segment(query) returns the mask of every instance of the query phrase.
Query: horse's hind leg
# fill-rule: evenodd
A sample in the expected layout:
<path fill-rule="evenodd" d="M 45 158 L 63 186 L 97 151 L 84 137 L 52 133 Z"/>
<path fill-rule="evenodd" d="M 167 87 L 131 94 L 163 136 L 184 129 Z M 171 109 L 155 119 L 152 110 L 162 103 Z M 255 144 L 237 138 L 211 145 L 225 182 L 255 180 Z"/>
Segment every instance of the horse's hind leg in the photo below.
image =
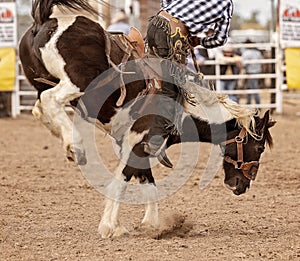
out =
<path fill-rule="evenodd" d="M 32 110 L 32 113 L 35 119 L 41 121 L 42 124 L 50 130 L 53 135 L 59 138 L 63 138 L 61 136 L 60 128 L 57 128 L 51 119 L 51 118 L 48 117 L 48 115 L 44 114 L 42 109 L 40 100 L 37 100 Z"/>
<path fill-rule="evenodd" d="M 33 112 L 34 115 L 39 117 L 44 125 L 51 130 L 52 133 L 57 136 L 62 138 L 64 148 L 68 159 L 74 161 L 80 165 L 86 164 L 85 151 L 83 147 L 82 139 L 78 131 L 73 125 L 71 120 L 67 114 L 65 110 L 65 105 L 70 101 L 83 95 L 79 91 L 79 89 L 68 80 L 61 80 L 56 86 L 50 89 L 43 91 L 40 98 L 40 103 L 37 102 Z"/>

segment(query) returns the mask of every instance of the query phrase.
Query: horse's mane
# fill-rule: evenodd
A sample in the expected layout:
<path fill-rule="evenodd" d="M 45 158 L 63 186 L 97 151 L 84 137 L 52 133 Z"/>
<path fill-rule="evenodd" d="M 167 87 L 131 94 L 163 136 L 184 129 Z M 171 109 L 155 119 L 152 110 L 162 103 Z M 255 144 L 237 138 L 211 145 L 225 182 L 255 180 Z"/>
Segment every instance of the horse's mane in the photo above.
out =
<path fill-rule="evenodd" d="M 186 85 L 187 89 L 193 94 L 198 105 L 194 107 L 201 106 L 206 106 L 208 110 L 216 105 L 221 105 L 227 112 L 231 117 L 231 119 L 236 119 L 237 123 L 240 127 L 244 127 L 251 136 L 256 139 L 262 138 L 255 132 L 255 116 L 257 116 L 258 112 L 256 109 L 249 108 L 241 105 L 229 99 L 228 95 L 218 93 L 210 87 L 208 83 L 204 81 L 201 82 L 201 86 L 197 84 L 188 81 Z"/>
<path fill-rule="evenodd" d="M 220 103 L 230 112 L 232 116 L 236 119 L 239 126 L 244 127 L 249 134 L 254 138 L 256 139 L 260 139 L 261 137 L 255 131 L 255 120 L 254 116 L 258 116 L 258 112 L 257 109 L 254 109 L 243 106 L 229 99 L 228 95 L 222 94 L 217 94 L 217 98 Z"/>

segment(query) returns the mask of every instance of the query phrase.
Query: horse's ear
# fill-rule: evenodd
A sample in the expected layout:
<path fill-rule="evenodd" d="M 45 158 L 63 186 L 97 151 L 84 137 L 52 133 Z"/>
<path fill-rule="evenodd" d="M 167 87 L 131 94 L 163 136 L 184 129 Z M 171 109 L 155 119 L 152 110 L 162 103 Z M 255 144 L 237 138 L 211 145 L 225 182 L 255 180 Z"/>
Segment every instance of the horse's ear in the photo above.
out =
<path fill-rule="evenodd" d="M 268 109 L 264 114 L 263 116 L 256 115 L 255 117 L 256 125 L 256 130 L 261 130 L 268 124 L 270 117 L 270 112 Z"/>
<path fill-rule="evenodd" d="M 264 115 L 263 119 L 264 123 L 268 123 L 270 118 L 270 110 L 267 110 Z"/>
<path fill-rule="evenodd" d="M 268 110 L 264 113 L 263 117 L 258 116 L 258 114 L 255 118 L 256 122 L 256 130 L 262 132 L 264 131 L 264 129 L 268 124 L 270 117 L 270 110 Z"/>
<path fill-rule="evenodd" d="M 276 123 L 278 121 L 272 120 L 270 120 L 267 125 L 268 129 L 269 128 L 273 127 Z"/>
<path fill-rule="evenodd" d="M 270 110 L 267 110 L 265 113 L 263 118 L 262 119 L 262 128 L 266 128 L 265 127 L 269 128 L 273 127 L 276 123 L 276 121 L 272 120 L 270 117 Z"/>

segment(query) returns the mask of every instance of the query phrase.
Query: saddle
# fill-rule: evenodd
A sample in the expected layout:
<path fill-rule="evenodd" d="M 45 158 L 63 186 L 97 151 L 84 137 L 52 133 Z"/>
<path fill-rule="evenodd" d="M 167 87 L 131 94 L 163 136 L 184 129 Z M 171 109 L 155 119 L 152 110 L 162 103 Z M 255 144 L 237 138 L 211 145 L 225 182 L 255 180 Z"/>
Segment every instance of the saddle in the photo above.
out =
<path fill-rule="evenodd" d="M 142 115 L 146 109 L 147 106 L 150 102 L 154 94 L 158 93 L 161 89 L 162 83 L 162 75 L 161 68 L 160 64 L 161 60 L 156 58 L 157 56 L 149 54 L 145 52 L 145 45 L 141 33 L 135 27 L 131 27 L 131 29 L 128 35 L 122 34 L 115 34 L 107 33 L 106 38 L 106 52 L 107 58 L 112 67 L 114 68 L 116 73 L 120 74 L 120 87 L 121 93 L 119 98 L 116 104 L 118 107 L 122 106 L 126 96 L 126 90 L 123 78 L 123 74 L 127 74 L 129 72 L 124 72 L 124 67 L 130 56 L 132 55 L 137 62 L 139 63 L 139 67 L 142 71 L 144 75 L 144 79 L 146 80 L 146 88 L 141 95 L 145 95 L 146 97 L 143 105 L 137 113 L 137 115 Z M 121 64 L 118 66 L 113 63 L 110 58 L 111 46 L 111 41 L 118 45 L 124 54 Z M 174 18 L 172 20 L 174 23 L 173 29 L 176 33 L 176 37 L 182 37 L 186 40 L 187 39 L 188 31 L 184 24 Z M 187 101 L 193 105 L 195 105 L 194 96 L 186 90 L 184 93 L 184 96 Z"/>
<path fill-rule="evenodd" d="M 110 33 L 106 32 L 106 55 L 110 57 L 111 49 L 111 41 L 112 41 L 123 51 L 124 55 L 123 60 L 127 61 L 130 55 L 133 55 L 135 59 L 138 58 L 143 58 L 145 55 L 145 45 L 142 36 L 140 32 L 137 28 L 133 27 L 132 26 L 128 35 L 127 35 L 123 33 Z"/>
<path fill-rule="evenodd" d="M 120 86 L 121 94 L 116 104 L 118 107 L 122 105 L 125 99 L 126 95 L 126 90 L 123 78 L 123 74 L 127 74 L 129 72 L 124 72 L 124 67 L 130 56 L 132 55 L 135 60 L 139 63 L 139 67 L 142 71 L 147 82 L 147 87 L 141 95 L 154 94 L 158 92 L 161 88 L 161 72 L 160 65 L 157 64 L 157 61 L 151 61 L 150 56 L 145 54 L 145 45 L 141 34 L 139 30 L 132 26 L 128 35 L 122 34 L 115 34 L 107 33 L 106 38 L 106 55 L 110 65 L 114 68 L 116 72 L 120 73 Z M 117 66 L 110 58 L 111 48 L 111 40 L 121 49 L 124 54 L 120 65 Z M 140 114 L 144 110 L 146 105 L 149 102 L 148 97 L 145 100 L 144 106 L 140 110 Z M 157 58 L 156 56 L 152 58 Z"/>
<path fill-rule="evenodd" d="M 127 37 L 133 46 L 134 46 L 139 57 L 139 58 L 143 58 L 145 55 L 145 45 L 141 34 L 139 30 L 134 27 L 131 27 L 130 31 Z"/>

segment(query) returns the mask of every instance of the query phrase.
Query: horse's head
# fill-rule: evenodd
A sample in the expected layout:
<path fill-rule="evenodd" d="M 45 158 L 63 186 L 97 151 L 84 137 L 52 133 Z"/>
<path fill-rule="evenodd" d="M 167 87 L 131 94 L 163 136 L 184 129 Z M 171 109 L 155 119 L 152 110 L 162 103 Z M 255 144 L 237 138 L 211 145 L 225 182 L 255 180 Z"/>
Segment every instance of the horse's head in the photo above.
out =
<path fill-rule="evenodd" d="M 235 130 L 229 131 L 227 135 L 227 141 L 223 142 L 224 156 L 223 166 L 225 174 L 225 178 L 224 182 L 227 187 L 232 190 L 234 194 L 239 195 L 245 193 L 250 186 L 252 181 L 255 180 L 258 171 L 260 158 L 265 149 L 265 143 L 272 147 L 272 138 L 269 131 L 270 127 L 274 126 L 275 121 L 270 120 L 270 113 L 268 110 L 262 118 L 255 116 L 255 132 L 259 138 L 255 137 L 252 135 L 248 134 L 244 128 L 235 128 Z"/>

